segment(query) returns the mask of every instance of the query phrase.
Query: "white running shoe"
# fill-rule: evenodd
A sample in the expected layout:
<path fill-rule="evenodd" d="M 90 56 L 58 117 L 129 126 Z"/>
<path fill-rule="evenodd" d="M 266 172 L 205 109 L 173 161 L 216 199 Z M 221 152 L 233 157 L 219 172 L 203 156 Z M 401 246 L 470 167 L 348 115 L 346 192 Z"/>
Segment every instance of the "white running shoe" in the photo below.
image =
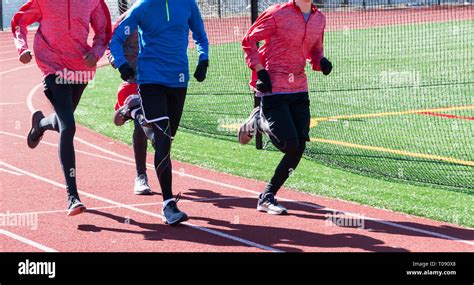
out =
<path fill-rule="evenodd" d="M 148 179 L 146 174 L 142 174 L 135 178 L 134 189 L 134 194 L 139 195 L 148 195 L 152 194 L 151 188 L 150 187 L 148 183 Z"/>
<path fill-rule="evenodd" d="M 259 197 L 257 206 L 257 210 L 263 212 L 274 215 L 283 215 L 288 213 L 288 211 L 283 205 L 279 204 L 278 203 L 273 194 L 269 193 L 263 195 L 263 192 Z"/>

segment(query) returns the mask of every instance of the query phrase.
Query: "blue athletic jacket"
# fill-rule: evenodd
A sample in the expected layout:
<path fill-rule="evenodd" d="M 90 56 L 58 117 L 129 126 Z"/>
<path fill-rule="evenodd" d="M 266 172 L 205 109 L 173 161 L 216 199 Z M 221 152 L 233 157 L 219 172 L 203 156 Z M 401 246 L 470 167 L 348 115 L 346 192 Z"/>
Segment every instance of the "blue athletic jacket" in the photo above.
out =
<path fill-rule="evenodd" d="M 195 0 L 138 0 L 130 9 L 128 14 L 116 29 L 109 46 L 117 67 L 127 62 L 123 50 L 123 44 L 129 35 L 138 28 L 140 49 L 138 57 L 137 74 L 137 83 L 142 84 L 160 84 L 170 87 L 187 87 L 189 79 L 189 67 L 187 53 L 189 29 L 193 35 L 200 61 L 208 59 L 208 49 L 209 44 L 201 15 Z"/>

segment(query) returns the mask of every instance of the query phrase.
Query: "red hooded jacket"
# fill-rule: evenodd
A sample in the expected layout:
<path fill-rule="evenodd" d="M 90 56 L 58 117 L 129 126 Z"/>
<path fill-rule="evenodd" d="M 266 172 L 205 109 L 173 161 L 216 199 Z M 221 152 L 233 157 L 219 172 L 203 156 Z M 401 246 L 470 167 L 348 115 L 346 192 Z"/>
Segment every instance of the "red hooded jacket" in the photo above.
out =
<path fill-rule="evenodd" d="M 12 31 L 17 49 L 20 54 L 29 49 L 27 42 L 27 27 L 36 22 L 41 23 L 34 38 L 34 50 L 36 61 L 44 76 L 52 74 L 58 74 L 67 79 L 79 81 L 88 81 L 92 79 L 95 73 L 96 67 L 88 67 L 83 58 L 85 54 L 91 52 L 99 59 L 103 56 L 111 36 L 111 20 L 108 8 L 103 0 L 29 0 L 14 16 L 12 20 Z M 92 46 L 87 43 L 90 31 L 90 25 L 95 33 Z"/>
<path fill-rule="evenodd" d="M 255 91 L 255 82 L 257 78 L 255 70 L 255 65 L 262 64 L 271 77 L 273 93 L 285 93 L 308 92 L 307 78 L 305 72 L 305 66 L 308 59 L 312 65 L 313 70 L 320 71 L 320 59 L 324 57 L 323 42 L 326 20 L 324 15 L 313 5 L 309 19 L 306 23 L 301 10 L 292 0 L 288 3 L 271 6 L 265 11 L 250 28 L 243 40 L 242 44 L 247 64 L 254 71 L 250 85 Z M 257 42 L 266 41 L 261 47 L 257 49 Z"/>

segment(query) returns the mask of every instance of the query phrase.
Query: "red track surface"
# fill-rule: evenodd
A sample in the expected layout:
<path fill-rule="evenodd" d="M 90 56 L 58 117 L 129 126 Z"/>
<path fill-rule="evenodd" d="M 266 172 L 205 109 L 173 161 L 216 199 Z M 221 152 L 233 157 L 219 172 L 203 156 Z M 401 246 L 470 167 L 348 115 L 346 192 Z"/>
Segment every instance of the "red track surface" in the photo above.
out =
<path fill-rule="evenodd" d="M 474 230 L 449 224 L 378 209 L 347 202 L 309 195 L 286 189 L 281 191 L 280 200 L 290 209 L 290 216 L 271 216 L 255 211 L 257 193 L 264 187 L 264 183 L 233 176 L 174 161 L 174 191 L 184 194 L 179 206 L 191 216 L 190 221 L 184 225 L 173 227 L 164 225 L 159 216 L 161 207 L 159 194 L 151 196 L 134 196 L 131 190 L 134 173 L 132 150 L 129 146 L 114 141 L 79 125 L 76 137 L 78 183 L 83 201 L 89 209 L 85 214 L 75 217 L 66 217 L 66 205 L 63 181 L 57 157 L 57 134 L 50 132 L 46 134 L 42 144 L 34 151 L 27 148 L 24 136 L 28 132 L 31 107 L 38 108 L 50 113 L 50 108 L 38 85 L 41 81 L 40 73 L 34 64 L 23 66 L 19 64 L 9 33 L 0 33 L 0 156 L 0 214 L 36 213 L 28 217 L 38 217 L 38 227 L 5 225 L 0 227 L 0 251 L 250 251 L 474 251 Z M 327 222 L 327 216 L 334 211 L 345 212 L 347 217 L 353 217 L 350 213 L 365 217 L 364 228 L 336 226 Z M 159 187 L 155 177 L 149 170 L 152 188 L 159 193 Z"/>

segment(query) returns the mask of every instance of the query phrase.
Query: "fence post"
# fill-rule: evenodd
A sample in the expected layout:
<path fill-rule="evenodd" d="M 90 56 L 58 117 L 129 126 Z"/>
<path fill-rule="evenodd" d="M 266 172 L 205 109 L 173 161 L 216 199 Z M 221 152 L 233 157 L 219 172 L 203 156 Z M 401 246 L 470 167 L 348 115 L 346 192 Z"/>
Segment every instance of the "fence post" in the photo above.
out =
<path fill-rule="evenodd" d="M 313 5 L 314 3 L 317 7 L 318 8 L 323 8 L 324 6 L 324 0 L 313 0 Z"/>
<path fill-rule="evenodd" d="M 218 18 L 221 19 L 222 17 L 222 0 L 218 0 Z"/>
<path fill-rule="evenodd" d="M 251 0 L 251 22 L 252 24 L 257 20 L 259 12 L 258 9 L 258 0 Z M 259 132 L 257 132 L 255 137 L 256 141 L 256 149 L 260 149 L 259 150 L 263 149 L 263 143 L 262 134 Z M 256 107 L 260 105 L 260 98 L 255 96 L 254 97 L 254 107 Z"/>
<path fill-rule="evenodd" d="M 257 20 L 259 11 L 258 10 L 258 0 L 251 0 L 251 22 L 252 24 Z"/>
<path fill-rule="evenodd" d="M 0 31 L 3 31 L 3 22 L 4 18 L 3 9 L 3 0 L 0 0 L 1 1 L 0 4 L 0 14 L 2 15 L 0 19 Z"/>

